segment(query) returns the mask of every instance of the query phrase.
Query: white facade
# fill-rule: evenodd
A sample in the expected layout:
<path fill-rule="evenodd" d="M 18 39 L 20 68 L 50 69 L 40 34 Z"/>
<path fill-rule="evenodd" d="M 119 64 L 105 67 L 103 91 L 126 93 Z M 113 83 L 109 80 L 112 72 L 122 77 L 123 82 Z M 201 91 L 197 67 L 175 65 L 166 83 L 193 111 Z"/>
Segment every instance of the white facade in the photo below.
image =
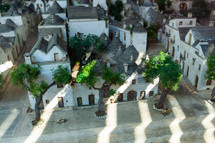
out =
<path fill-rule="evenodd" d="M 184 76 L 186 76 L 193 86 L 197 87 L 197 90 L 205 90 L 209 88 L 213 88 L 215 84 L 213 80 L 211 85 L 206 85 L 205 73 L 207 69 L 207 65 L 206 64 L 207 60 L 203 53 L 198 45 L 194 47 L 192 46 L 196 40 L 193 36 L 192 30 L 187 31 L 187 33 L 185 37 L 185 39 L 181 39 L 180 34 L 179 28 L 188 28 L 188 29 L 196 26 L 196 19 L 194 18 L 189 18 L 187 19 L 176 19 L 170 20 L 169 25 L 166 25 L 166 33 L 168 33 L 166 39 L 166 45 L 165 45 L 170 55 L 173 56 L 173 60 L 177 61 L 181 66 L 183 73 Z M 204 43 L 199 42 L 203 45 Z"/>
<path fill-rule="evenodd" d="M 108 35 L 109 29 L 107 25 L 106 26 L 106 22 L 105 20 L 89 19 L 69 19 L 68 25 L 69 31 L 69 37 L 72 37 L 76 35 L 74 34 L 80 33 L 85 35 L 92 34 L 99 36 L 104 32 L 107 36 Z"/>
<path fill-rule="evenodd" d="M 132 32 L 132 35 L 130 31 L 131 30 L 125 30 L 127 29 L 117 27 L 113 25 L 109 25 L 110 33 L 110 34 L 114 35 L 118 34 L 119 38 L 122 43 L 126 48 L 130 46 L 132 43 L 133 45 L 139 53 L 140 55 L 144 55 L 146 54 L 147 40 L 147 32 Z"/>
<path fill-rule="evenodd" d="M 188 10 L 192 8 L 192 1 L 190 0 L 185 1 L 177 0 L 171 0 L 172 3 L 170 8 L 176 11 L 184 10 Z"/>
<path fill-rule="evenodd" d="M 93 0 L 93 7 L 97 7 L 95 6 L 100 5 L 103 9 L 107 11 L 108 9 L 108 7 L 106 3 L 106 0 Z"/>

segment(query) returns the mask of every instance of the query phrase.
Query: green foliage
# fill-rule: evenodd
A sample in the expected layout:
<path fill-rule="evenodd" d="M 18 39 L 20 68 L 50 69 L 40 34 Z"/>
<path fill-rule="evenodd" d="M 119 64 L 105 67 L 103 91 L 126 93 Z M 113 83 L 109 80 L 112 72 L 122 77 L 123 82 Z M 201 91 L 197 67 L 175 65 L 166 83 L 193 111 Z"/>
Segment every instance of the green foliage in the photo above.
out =
<path fill-rule="evenodd" d="M 84 66 L 80 72 L 78 74 L 76 81 L 80 83 L 86 83 L 87 86 L 91 88 L 92 87 L 96 84 L 95 83 L 100 79 L 97 76 L 96 67 L 97 63 L 94 59 L 93 61 Z"/>
<path fill-rule="evenodd" d="M 160 27 L 160 25 L 158 24 L 150 24 L 148 28 L 147 27 L 147 32 L 149 39 L 156 39 L 157 37 L 157 33 Z"/>
<path fill-rule="evenodd" d="M 103 71 L 102 74 L 102 79 L 106 81 L 106 83 L 110 84 L 109 83 L 122 85 L 125 81 L 124 79 L 126 78 L 122 75 L 121 74 L 120 72 L 114 73 L 112 69 L 113 68 L 109 68 L 105 66 L 102 66 Z"/>
<path fill-rule="evenodd" d="M 123 5 L 122 1 L 118 0 L 117 0 L 113 6 L 113 3 L 110 7 L 110 11 L 111 9 L 110 14 L 110 15 L 115 17 L 115 20 L 121 21 L 122 17 L 121 12 L 123 9 Z"/>
<path fill-rule="evenodd" d="M 158 4 L 159 10 L 165 12 L 166 11 L 166 7 L 170 8 L 170 7 L 172 4 L 170 0 L 157 0 L 156 3 Z"/>
<path fill-rule="evenodd" d="M 60 85 L 63 85 L 69 83 L 71 78 L 70 72 L 68 68 L 69 67 L 64 67 L 61 65 L 60 64 L 56 70 L 52 72 L 53 79 L 55 82 L 56 83 Z"/>
<path fill-rule="evenodd" d="M 18 86 L 20 85 L 24 87 L 25 89 L 27 86 L 26 84 L 30 83 L 34 80 L 37 79 L 40 73 L 40 67 L 39 65 L 35 66 L 31 66 L 27 64 L 21 63 L 23 64 L 21 64 L 17 67 L 12 70 L 11 75 L 11 80 L 13 84 Z"/>
<path fill-rule="evenodd" d="M 10 6 L 9 4 L 0 4 L 0 12 L 2 13 L 3 12 L 7 12 L 9 10 Z"/>
<path fill-rule="evenodd" d="M 206 1 L 204 0 L 196 0 L 194 1 L 193 1 L 192 5 L 192 9 L 191 9 L 193 16 L 200 18 L 205 18 L 209 17 L 210 11 L 207 7 Z"/>
<path fill-rule="evenodd" d="M 89 34 L 90 35 L 80 37 L 76 36 L 75 36 L 71 38 L 70 39 L 70 43 L 71 49 L 69 49 L 69 52 L 72 53 L 71 57 L 73 61 L 77 61 L 81 60 L 82 57 L 88 52 L 89 52 L 91 47 L 94 47 L 96 51 L 101 52 L 105 51 L 104 50 L 104 46 L 102 42 L 99 38 L 99 37 L 95 35 Z"/>
<path fill-rule="evenodd" d="M 45 90 L 48 88 L 48 84 L 44 81 L 41 81 L 40 84 L 34 82 L 30 83 L 30 88 L 32 93 L 35 98 L 39 98 L 37 97 L 42 96 L 42 94 L 44 91 Z"/>
<path fill-rule="evenodd" d="M 111 89 L 108 91 L 108 95 L 111 96 L 115 94 L 116 92 L 116 90 Z"/>
<path fill-rule="evenodd" d="M 207 62 L 207 69 L 205 78 L 208 80 L 215 80 L 215 53 L 211 53 L 210 57 L 208 57 Z"/>
<path fill-rule="evenodd" d="M 82 83 L 87 83 L 85 84 L 89 87 L 93 87 L 99 79 L 98 77 L 99 75 L 97 67 L 97 63 L 94 59 L 93 61 L 84 66 L 81 71 L 80 71 L 76 80 L 77 82 Z M 102 66 L 102 73 L 101 78 L 108 84 L 112 83 L 113 84 L 118 84 L 120 85 L 124 83 L 125 81 L 125 77 L 121 75 L 121 73 L 120 72 L 114 73 L 112 69 L 104 66 Z"/>
<path fill-rule="evenodd" d="M 2 90 L 5 83 L 4 78 L 3 80 L 3 76 L 4 75 L 0 74 L 0 90 Z"/>
<path fill-rule="evenodd" d="M 174 91 L 175 91 L 178 89 L 178 85 L 181 80 L 182 76 L 182 72 L 179 64 L 173 62 L 173 61 L 170 56 L 169 58 L 167 55 L 169 55 L 166 53 L 160 52 L 160 56 L 156 56 L 150 57 L 151 58 L 147 61 L 144 61 L 146 66 L 146 69 L 144 73 L 142 74 L 144 75 L 146 80 L 152 82 L 155 78 L 159 77 L 161 84 L 164 89 L 170 89 Z"/>
<path fill-rule="evenodd" d="M 14 68 L 11 72 L 11 80 L 14 85 L 21 86 L 32 93 L 33 94 L 35 98 L 37 98 L 43 94 L 43 90 L 44 92 L 48 87 L 47 83 L 44 82 L 46 81 L 41 81 L 41 83 L 39 84 L 34 82 L 38 77 L 40 73 L 40 67 L 39 65 L 35 66 L 31 66 L 27 64 L 21 63 L 18 67 Z"/>

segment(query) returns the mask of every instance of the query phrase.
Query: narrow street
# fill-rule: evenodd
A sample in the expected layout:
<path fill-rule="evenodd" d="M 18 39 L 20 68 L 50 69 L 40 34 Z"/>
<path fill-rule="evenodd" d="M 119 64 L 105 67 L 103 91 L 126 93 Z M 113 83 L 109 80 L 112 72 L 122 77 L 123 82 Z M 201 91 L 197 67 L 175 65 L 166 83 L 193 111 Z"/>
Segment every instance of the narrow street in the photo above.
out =
<path fill-rule="evenodd" d="M 29 105 L 29 103 L 27 95 L 27 91 L 25 90 L 21 87 L 13 86 L 10 80 L 10 76 L 7 76 L 6 81 L 6 87 L 1 97 L 0 102 L 0 141 L 1 143 L 1 138 L 15 137 L 17 132 L 18 131 L 19 131 L 20 126 L 23 121 L 26 111 L 26 110 Z M 37 39 L 37 34 L 33 33 L 32 33 L 26 42 L 26 46 L 23 50 L 20 55 L 21 56 L 17 58 L 15 64 L 14 62 L 14 67 L 24 62 L 24 58 L 23 54 L 29 52 L 31 50 Z"/>

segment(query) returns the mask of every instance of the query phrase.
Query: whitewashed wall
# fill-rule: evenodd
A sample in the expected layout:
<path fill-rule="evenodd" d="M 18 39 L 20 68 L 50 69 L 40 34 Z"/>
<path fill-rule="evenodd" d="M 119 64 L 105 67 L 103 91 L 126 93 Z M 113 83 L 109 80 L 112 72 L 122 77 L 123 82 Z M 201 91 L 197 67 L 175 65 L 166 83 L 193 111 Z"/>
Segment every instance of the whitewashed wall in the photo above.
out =
<path fill-rule="evenodd" d="M 94 20 L 78 21 L 80 20 L 75 21 L 69 20 L 68 26 L 69 30 L 69 37 L 75 36 L 75 34 L 79 32 L 79 33 L 83 33 L 84 35 L 93 34 L 99 36 L 104 32 L 107 36 L 108 35 L 109 29 L 110 28 L 106 27 L 106 24 L 104 20 Z"/>
<path fill-rule="evenodd" d="M 103 9 L 107 11 L 108 9 L 106 2 L 106 0 L 93 0 L 93 7 L 95 7 L 99 4 Z"/>
<path fill-rule="evenodd" d="M 22 17 L 20 16 L 3 16 L 5 17 L 0 17 L 0 22 L 1 24 L 5 24 L 5 23 L 7 19 L 11 19 L 17 26 L 19 26 L 23 25 Z"/>
<path fill-rule="evenodd" d="M 61 51 L 58 47 L 59 46 L 54 46 L 47 54 L 43 52 L 40 50 L 36 50 L 32 56 L 32 60 L 33 64 L 35 61 L 35 63 L 50 62 L 55 61 L 54 57 L 54 53 L 58 53 L 59 59 L 60 60 L 65 60 L 66 56 L 64 52 Z"/>

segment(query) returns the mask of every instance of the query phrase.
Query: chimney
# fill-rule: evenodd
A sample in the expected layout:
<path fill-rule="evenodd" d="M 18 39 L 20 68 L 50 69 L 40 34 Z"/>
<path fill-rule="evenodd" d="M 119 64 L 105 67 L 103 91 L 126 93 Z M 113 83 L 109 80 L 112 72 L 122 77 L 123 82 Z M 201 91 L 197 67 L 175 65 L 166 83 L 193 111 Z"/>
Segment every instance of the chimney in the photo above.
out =
<path fill-rule="evenodd" d="M 108 59 L 107 63 L 107 67 L 110 68 L 110 61 Z"/>
<path fill-rule="evenodd" d="M 192 18 L 192 12 L 188 12 L 188 16 L 186 17 L 191 18 Z"/>
<path fill-rule="evenodd" d="M 126 29 L 126 24 L 124 20 L 123 25 L 123 29 Z"/>
<path fill-rule="evenodd" d="M 128 64 L 125 63 L 123 64 L 125 72 L 127 73 L 128 71 Z"/>
<path fill-rule="evenodd" d="M 105 35 L 105 39 L 103 40 L 107 41 L 108 39 Z"/>
<path fill-rule="evenodd" d="M 165 24 L 166 20 L 166 18 L 163 18 L 163 24 Z"/>
<path fill-rule="evenodd" d="M 115 32 L 115 37 L 118 37 L 118 32 Z"/>
<path fill-rule="evenodd" d="M 120 52 L 122 49 L 122 47 L 120 45 L 119 48 Z"/>
<path fill-rule="evenodd" d="M 133 55 L 131 55 L 130 60 L 133 61 Z"/>
<path fill-rule="evenodd" d="M 24 53 L 25 61 L 26 64 L 30 64 L 31 65 L 32 64 L 31 57 L 30 55 L 29 57 L 29 53 L 26 53 L 25 55 Z"/>

